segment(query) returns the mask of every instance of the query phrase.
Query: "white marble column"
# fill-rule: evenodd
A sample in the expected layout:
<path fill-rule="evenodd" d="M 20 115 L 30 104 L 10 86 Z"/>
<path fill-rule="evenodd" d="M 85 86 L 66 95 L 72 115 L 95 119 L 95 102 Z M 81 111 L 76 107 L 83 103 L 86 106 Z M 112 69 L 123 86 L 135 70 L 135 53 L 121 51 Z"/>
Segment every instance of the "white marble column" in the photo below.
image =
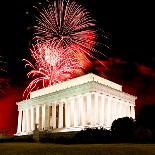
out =
<path fill-rule="evenodd" d="M 135 118 L 135 106 L 131 106 L 131 116 L 134 120 Z"/>
<path fill-rule="evenodd" d="M 107 127 L 111 127 L 111 120 L 112 122 L 111 117 L 112 114 L 111 111 L 112 106 L 111 108 L 112 97 L 110 96 L 108 96 L 107 107 L 107 125 L 106 123 Z"/>
<path fill-rule="evenodd" d="M 92 103 L 94 106 L 93 110 L 94 114 L 94 120 L 93 118 L 94 122 L 93 124 L 95 125 L 98 125 L 99 121 L 99 116 L 98 118 L 99 112 L 98 105 L 99 101 L 98 97 L 98 93 L 94 93 L 93 96 L 94 94 L 93 98 L 94 96 L 94 101 L 93 99 L 94 103 Z"/>
<path fill-rule="evenodd" d="M 35 116 L 34 111 L 34 107 L 31 107 L 30 111 L 31 109 L 31 130 L 32 132 L 35 128 L 35 122 L 34 119 L 35 121 L 34 114 Z"/>
<path fill-rule="evenodd" d="M 75 118 L 74 115 L 75 115 L 74 112 L 75 114 L 74 109 L 74 105 L 75 107 L 74 102 L 75 104 L 74 98 L 70 98 L 69 100 L 70 104 L 70 116 L 71 122 L 70 123 L 71 127 L 74 127 Z"/>
<path fill-rule="evenodd" d="M 26 132 L 30 132 L 30 127 L 31 123 L 30 120 L 31 122 L 30 117 L 31 119 L 30 113 L 30 109 L 27 108 L 26 111 Z"/>
<path fill-rule="evenodd" d="M 17 134 L 20 133 L 21 133 L 21 129 L 22 121 L 22 110 L 20 110 L 22 109 L 18 110 L 18 121 Z"/>
<path fill-rule="evenodd" d="M 91 125 L 92 125 L 92 114 L 93 116 L 92 109 L 92 95 L 93 94 L 89 93 L 87 95 L 87 113 L 86 120 L 86 124 Z"/>
<path fill-rule="evenodd" d="M 75 98 L 74 97 L 72 101 L 74 105 L 74 127 L 77 127 L 78 125 L 79 111 L 78 107 L 79 109 L 79 98 L 77 95 Z"/>
<path fill-rule="evenodd" d="M 122 100 L 119 100 L 119 108 L 120 106 L 119 114 L 119 118 L 122 118 L 123 116 L 123 105 Z"/>
<path fill-rule="evenodd" d="M 97 94 L 93 93 L 91 95 L 91 113 L 92 111 L 91 115 L 92 115 L 91 125 L 94 126 L 96 125 L 96 108 L 97 110 L 96 105 L 96 95 Z"/>
<path fill-rule="evenodd" d="M 129 117 L 133 117 L 131 115 L 131 103 L 129 106 Z"/>
<path fill-rule="evenodd" d="M 128 102 L 124 102 L 126 103 L 125 107 L 126 105 L 126 117 L 130 117 L 129 112 L 129 108 L 130 110 L 129 105 L 129 103 Z"/>
<path fill-rule="evenodd" d="M 34 111 L 34 129 L 36 129 L 36 123 L 37 125 L 36 120 L 36 107 L 33 107 Z"/>
<path fill-rule="evenodd" d="M 105 113 L 105 95 L 101 94 L 100 98 L 101 96 L 99 104 L 100 105 L 99 108 L 99 114 L 100 114 L 99 116 L 100 120 L 99 118 L 99 123 L 102 127 L 103 126 L 105 122 L 104 123 L 104 119 L 105 115 L 104 117 Z"/>
<path fill-rule="evenodd" d="M 49 106 L 45 104 L 43 105 L 42 106 L 42 128 L 43 130 L 47 130 L 49 127 L 49 116 L 50 118 L 49 113 Z"/>
<path fill-rule="evenodd" d="M 41 106 L 42 110 L 42 130 L 45 130 L 45 125 L 46 127 L 45 121 L 46 121 L 45 117 L 46 109 L 46 105 L 44 104 Z"/>
<path fill-rule="evenodd" d="M 40 128 L 40 106 L 36 106 L 36 120 L 37 128 L 41 129 Z"/>
<path fill-rule="evenodd" d="M 121 103 L 119 98 L 118 97 L 117 110 L 117 119 L 120 118 L 121 118 Z"/>
<path fill-rule="evenodd" d="M 77 125 L 80 126 L 81 124 L 81 109 L 79 109 L 83 107 L 82 106 L 81 101 L 84 101 L 82 100 L 83 99 L 82 95 L 78 95 L 80 96 L 77 96 L 77 111 L 78 115 L 77 120 Z M 82 98 L 81 100 L 81 96 Z"/>
<path fill-rule="evenodd" d="M 53 127 L 52 122 L 52 107 L 53 106 L 49 105 L 49 115 L 50 113 L 49 120 L 49 125 L 51 129 Z"/>
<path fill-rule="evenodd" d="M 108 118 L 107 109 L 108 111 L 108 96 L 107 95 L 103 96 L 105 97 L 104 102 L 104 126 L 107 126 Z"/>
<path fill-rule="evenodd" d="M 117 115 L 118 101 L 116 97 L 114 99 L 113 97 L 113 102 L 112 107 L 113 105 L 113 109 L 112 114 L 113 112 L 112 119 L 112 123 L 116 118 L 117 120 Z"/>
<path fill-rule="evenodd" d="M 124 117 L 128 116 L 126 114 L 126 101 L 123 101 L 123 117 Z"/>
<path fill-rule="evenodd" d="M 26 132 L 26 113 L 24 109 L 23 112 L 22 119 L 23 117 L 22 122 L 22 131 L 23 133 Z"/>
<path fill-rule="evenodd" d="M 65 99 L 65 127 L 68 128 L 70 127 L 70 118 L 71 120 L 70 115 L 71 115 L 70 112 L 70 104 L 67 99 L 66 101 Z"/>
<path fill-rule="evenodd" d="M 130 112 L 130 103 L 128 103 L 127 108 L 127 116 L 130 117 L 131 117 Z"/>
<path fill-rule="evenodd" d="M 54 130 L 56 127 L 56 103 L 52 103 L 52 126 Z"/>
<path fill-rule="evenodd" d="M 84 99 L 85 96 L 81 95 L 80 97 L 79 95 L 79 110 L 80 120 L 80 124 L 78 125 L 83 126 L 87 125 L 86 124 L 86 104 L 85 106 L 86 102 L 85 104 Z"/>
<path fill-rule="evenodd" d="M 63 102 L 61 102 L 63 101 L 59 102 L 59 109 L 58 122 L 58 128 L 63 128 Z"/>
<path fill-rule="evenodd" d="M 123 117 L 126 117 L 126 103 L 127 102 L 123 101 Z"/>
<path fill-rule="evenodd" d="M 117 115 L 117 119 L 120 118 L 120 101 L 118 97 L 117 102 L 117 110 L 116 108 Z"/>
<path fill-rule="evenodd" d="M 115 108 L 114 110 L 115 106 L 114 108 L 115 100 L 115 98 L 113 97 L 111 97 L 111 112 L 110 125 L 110 127 L 114 119 L 114 114 Z"/>
<path fill-rule="evenodd" d="M 50 125 L 50 109 L 49 105 L 46 105 L 45 108 L 45 130 L 49 129 Z"/>

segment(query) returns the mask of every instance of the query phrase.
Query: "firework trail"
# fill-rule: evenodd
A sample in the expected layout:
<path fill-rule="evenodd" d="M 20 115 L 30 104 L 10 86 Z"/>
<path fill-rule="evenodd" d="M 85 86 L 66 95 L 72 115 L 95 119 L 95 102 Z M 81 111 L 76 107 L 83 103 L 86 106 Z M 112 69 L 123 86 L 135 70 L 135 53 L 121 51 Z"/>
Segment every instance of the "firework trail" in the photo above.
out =
<path fill-rule="evenodd" d="M 30 49 L 32 57 L 35 59 L 35 66 L 30 61 L 23 59 L 26 61 L 26 65 L 33 69 L 28 73 L 28 77 L 32 77 L 33 79 L 28 86 L 24 92 L 24 96 L 28 97 L 31 91 L 36 90 L 40 88 L 46 87 L 72 78 L 78 76 L 79 72 L 83 72 L 91 63 L 90 59 L 94 58 L 93 53 L 98 51 L 93 47 L 97 44 L 96 40 L 97 36 L 95 28 L 96 24 L 95 25 L 95 20 L 91 18 L 90 13 L 84 8 L 73 0 L 55 0 L 50 2 L 46 8 L 44 6 L 42 9 L 36 8 L 39 14 L 35 17 L 36 21 L 35 20 L 36 25 L 34 27 L 34 36 L 32 40 L 32 48 Z"/>

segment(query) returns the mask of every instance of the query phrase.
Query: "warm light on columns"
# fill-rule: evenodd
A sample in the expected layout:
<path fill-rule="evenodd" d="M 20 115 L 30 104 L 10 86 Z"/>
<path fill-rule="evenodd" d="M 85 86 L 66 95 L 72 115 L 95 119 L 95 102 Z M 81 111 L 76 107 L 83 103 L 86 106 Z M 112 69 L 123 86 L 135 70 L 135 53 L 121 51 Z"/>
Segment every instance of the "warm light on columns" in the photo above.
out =
<path fill-rule="evenodd" d="M 126 117 L 129 117 L 129 107 L 128 102 L 125 102 L 126 113 Z"/>
<path fill-rule="evenodd" d="M 63 102 L 59 102 L 59 109 L 58 122 L 58 128 L 63 128 Z"/>
<path fill-rule="evenodd" d="M 135 118 L 135 106 L 131 106 L 131 116 L 134 120 Z"/>
<path fill-rule="evenodd" d="M 130 112 L 130 103 L 128 103 L 127 107 L 127 111 L 128 117 L 131 117 Z"/>
<path fill-rule="evenodd" d="M 120 99 L 117 99 L 117 118 L 120 118 L 121 116 L 121 108 Z"/>
<path fill-rule="evenodd" d="M 92 95 L 93 94 L 89 93 L 87 95 L 87 115 L 86 120 L 87 124 L 92 125 Z"/>
<path fill-rule="evenodd" d="M 114 115 L 115 107 L 115 98 L 113 96 L 111 99 L 111 116 L 110 121 L 111 119 L 110 123 L 111 125 L 114 119 Z"/>
<path fill-rule="evenodd" d="M 18 114 L 18 124 L 17 133 L 21 133 L 21 129 L 22 121 L 22 110 L 17 110 L 19 111 Z"/>
<path fill-rule="evenodd" d="M 83 126 L 87 123 L 84 122 L 86 122 L 85 118 L 86 119 L 85 115 L 86 117 L 86 109 L 84 100 L 84 96 L 82 95 L 80 96 L 79 97 L 79 110 L 80 120 L 80 124 L 78 125 Z"/>
<path fill-rule="evenodd" d="M 126 117 L 126 102 L 124 100 L 122 104 L 123 104 L 123 117 Z"/>
<path fill-rule="evenodd" d="M 104 124 L 106 126 L 107 126 L 108 118 L 106 117 L 108 117 L 107 113 L 108 103 L 108 96 L 106 95 L 104 95 L 104 99 L 105 97 L 104 102 L 104 118 L 103 116 L 104 120 L 103 118 Z"/>
<path fill-rule="evenodd" d="M 78 114 L 79 110 L 78 111 L 79 104 L 79 98 L 77 95 L 76 97 L 71 100 L 73 100 L 74 108 L 74 127 L 77 127 L 78 126 L 78 122 L 79 112 Z"/>
<path fill-rule="evenodd" d="M 98 107 L 98 100 L 99 102 L 98 97 L 98 93 L 93 93 L 92 96 L 92 101 L 93 109 L 92 107 L 93 111 L 93 124 L 91 125 L 97 125 L 98 123 L 98 112 L 99 114 Z"/>
<path fill-rule="evenodd" d="M 80 104 L 81 104 L 80 102 L 81 102 L 81 97 L 82 95 L 78 95 L 77 97 L 78 97 L 78 100 L 77 101 L 78 103 L 77 103 L 78 120 L 77 120 L 78 121 L 77 124 L 79 126 L 81 125 L 81 109 L 80 109 L 80 106 L 82 108 Z M 83 98 L 83 97 L 82 97 Z M 82 104 L 83 105 L 83 104 Z"/>
<path fill-rule="evenodd" d="M 46 121 L 45 117 L 46 109 L 45 110 L 46 106 L 44 103 L 41 107 L 42 107 L 42 129 L 45 130 L 45 125 L 46 127 L 45 121 Z"/>
<path fill-rule="evenodd" d="M 115 111 L 116 109 L 115 114 L 115 119 L 118 119 L 120 114 L 120 110 L 119 112 L 120 108 L 120 107 L 119 103 L 120 105 L 119 100 L 120 99 L 116 98 L 116 107 Z"/>
<path fill-rule="evenodd" d="M 74 127 L 77 127 L 78 125 L 78 97 L 77 96 L 74 98 L 72 98 L 72 101 L 74 105 Z"/>
<path fill-rule="evenodd" d="M 26 111 L 26 132 L 30 132 L 30 127 L 31 121 L 30 123 L 31 120 L 30 111 L 31 110 L 27 108 Z"/>
<path fill-rule="evenodd" d="M 104 124 L 104 116 L 105 118 L 104 114 L 105 115 L 104 111 L 105 109 L 104 110 L 105 104 L 105 95 L 101 94 L 103 95 L 100 95 L 100 99 L 99 102 L 100 100 L 99 105 L 100 105 L 99 108 L 100 113 L 98 114 L 100 114 L 99 116 L 100 120 L 99 118 L 99 123 L 102 127 Z"/>
<path fill-rule="evenodd" d="M 22 131 L 23 133 L 26 132 L 26 113 L 24 109 L 23 111 L 23 115 L 22 119 L 23 117 L 22 122 Z"/>
<path fill-rule="evenodd" d="M 71 108 L 70 113 L 71 125 L 70 123 L 71 127 L 74 127 L 74 98 L 70 98 L 69 100 L 70 104 L 70 110 Z"/>
<path fill-rule="evenodd" d="M 111 105 L 113 97 L 109 96 L 108 95 L 107 108 L 107 127 L 110 127 L 111 125 L 111 116 L 112 114 L 111 111 L 112 113 L 111 109 Z"/>
<path fill-rule="evenodd" d="M 113 112 L 112 117 L 112 123 L 116 118 L 117 120 L 117 98 L 113 98 L 113 103 L 112 104 L 113 110 L 112 114 Z"/>
<path fill-rule="evenodd" d="M 45 130 L 49 129 L 50 125 L 50 109 L 49 105 L 45 105 Z"/>
<path fill-rule="evenodd" d="M 34 118 L 34 107 L 31 107 L 31 131 L 35 130 L 34 129 L 34 123 L 35 125 Z"/>
<path fill-rule="evenodd" d="M 50 112 L 49 120 L 49 124 L 50 128 L 53 127 L 52 122 L 52 107 L 53 106 L 49 105 L 49 114 Z"/>
<path fill-rule="evenodd" d="M 119 118 L 123 117 L 123 104 L 122 100 L 119 100 L 120 108 L 120 113 Z"/>
<path fill-rule="evenodd" d="M 40 107 L 38 106 L 36 106 L 36 124 L 38 124 L 38 129 L 40 125 L 39 126 L 40 120 Z"/>
<path fill-rule="evenodd" d="M 65 102 L 65 126 L 66 128 L 70 127 L 70 118 L 71 120 L 70 115 L 70 102 L 69 104 L 68 100 L 63 101 Z"/>
<path fill-rule="evenodd" d="M 56 103 L 54 103 L 56 102 L 52 103 L 52 126 L 54 130 L 56 127 Z"/>

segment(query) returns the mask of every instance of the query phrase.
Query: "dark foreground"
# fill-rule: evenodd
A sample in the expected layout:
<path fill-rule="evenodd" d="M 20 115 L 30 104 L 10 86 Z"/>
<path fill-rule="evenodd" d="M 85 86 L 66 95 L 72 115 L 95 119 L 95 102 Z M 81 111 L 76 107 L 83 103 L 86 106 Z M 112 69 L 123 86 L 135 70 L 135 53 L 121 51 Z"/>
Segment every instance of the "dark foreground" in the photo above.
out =
<path fill-rule="evenodd" d="M 155 155 L 155 144 L 89 144 L 69 145 L 51 144 L 35 143 L 0 143 L 0 155 L 35 155 L 33 154 L 40 155 Z"/>

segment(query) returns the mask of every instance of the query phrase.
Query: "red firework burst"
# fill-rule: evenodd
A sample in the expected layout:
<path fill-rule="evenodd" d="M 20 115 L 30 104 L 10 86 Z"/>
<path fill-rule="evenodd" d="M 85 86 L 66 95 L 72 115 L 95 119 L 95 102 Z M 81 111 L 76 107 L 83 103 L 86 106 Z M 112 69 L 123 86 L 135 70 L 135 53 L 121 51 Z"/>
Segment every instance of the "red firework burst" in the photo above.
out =
<path fill-rule="evenodd" d="M 93 47 L 96 43 L 96 39 L 95 22 L 90 16 L 89 12 L 80 5 L 75 2 L 76 1 L 70 0 L 55 0 L 49 4 L 47 8 L 43 8 L 40 10 L 37 8 L 39 11 L 39 16 L 36 17 L 36 24 L 34 28 L 33 48 L 30 50 L 32 55 L 36 62 L 36 64 L 34 65 L 26 59 L 26 66 L 29 66 L 33 68 L 28 74 L 28 77 L 33 77 L 33 79 L 25 90 L 24 95 L 27 96 L 29 95 L 31 91 L 36 90 L 40 88 L 49 86 L 66 80 L 75 77 L 83 72 L 86 68 L 92 64 L 89 58 L 93 56 L 92 52 L 99 52 Z"/>
<path fill-rule="evenodd" d="M 34 68 L 27 74 L 29 78 L 30 77 L 34 78 L 27 87 L 24 92 L 24 96 L 28 96 L 31 91 L 36 90 L 40 88 L 46 87 L 54 84 L 59 83 L 68 79 L 70 79 L 77 76 L 77 70 L 79 69 L 83 69 L 83 65 L 80 63 L 79 58 L 77 58 L 70 52 L 70 48 L 62 49 L 58 49 L 52 46 L 50 45 L 52 44 L 37 44 L 31 49 L 32 57 L 35 59 L 36 63 L 34 66 L 31 62 L 25 59 L 23 60 L 26 61 L 26 67 L 28 66 L 32 68 Z"/>
<path fill-rule="evenodd" d="M 57 48 L 65 48 L 74 44 L 80 45 L 81 48 L 86 50 L 86 53 L 91 50 L 92 52 L 92 48 L 95 44 L 96 32 L 91 28 L 95 27 L 95 22 L 91 17 L 89 13 L 83 7 L 72 0 L 54 0 L 49 4 L 47 8 L 43 8 L 39 13 L 41 14 L 36 18 L 36 26 L 34 26 L 35 32 L 34 41 L 36 41 L 40 43 L 48 42 L 51 44 L 57 44 Z"/>

